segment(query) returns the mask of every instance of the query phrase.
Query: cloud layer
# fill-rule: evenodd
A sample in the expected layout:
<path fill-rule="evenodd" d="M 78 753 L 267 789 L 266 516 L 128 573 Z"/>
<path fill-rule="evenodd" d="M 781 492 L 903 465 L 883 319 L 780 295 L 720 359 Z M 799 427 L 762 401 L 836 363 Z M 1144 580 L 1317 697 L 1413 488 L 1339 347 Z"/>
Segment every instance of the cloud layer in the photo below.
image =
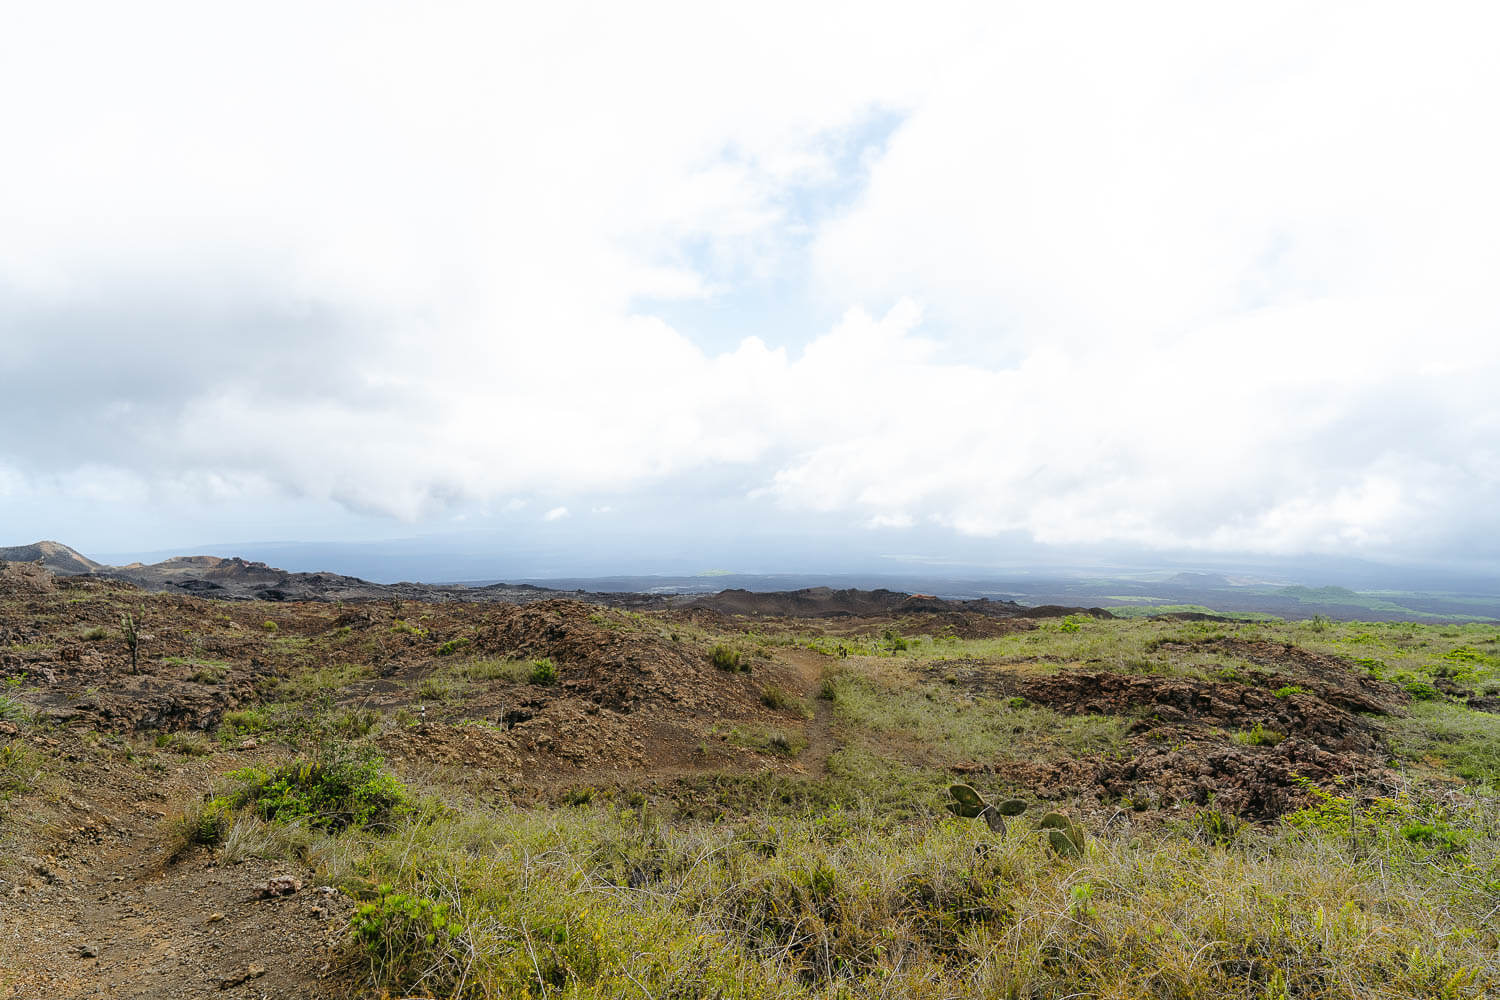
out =
<path fill-rule="evenodd" d="M 1491 277 L 1500 271 L 1500 148 L 1492 130 L 1500 73 L 1485 47 L 1495 17 L 1481 5 L 1409 19 L 1399 7 L 1265 5 L 1231 18 L 1198 5 L 1131 8 L 952 7 L 920 21 L 867 6 L 803 8 L 556 6 L 522 16 L 486 5 L 271 5 L 243 23 L 199 5 L 153 5 L 126 15 L 111 5 L 34 6 L 0 42 L 0 120 L 14 150 L 0 194 L 0 510 L 35 511 L 62 497 L 147 510 L 166 496 L 202 504 L 332 502 L 358 514 L 421 524 L 528 503 L 539 521 L 606 516 L 611 496 L 668 505 L 716 495 L 748 497 L 766 521 L 836 513 L 884 538 L 922 524 L 980 536 L 1021 532 L 1042 543 L 1282 553 L 1492 557 L 1500 490 L 1500 336 Z M 722 330 L 668 322 L 674 304 L 772 297 L 802 328 L 767 327 L 725 351 Z"/>

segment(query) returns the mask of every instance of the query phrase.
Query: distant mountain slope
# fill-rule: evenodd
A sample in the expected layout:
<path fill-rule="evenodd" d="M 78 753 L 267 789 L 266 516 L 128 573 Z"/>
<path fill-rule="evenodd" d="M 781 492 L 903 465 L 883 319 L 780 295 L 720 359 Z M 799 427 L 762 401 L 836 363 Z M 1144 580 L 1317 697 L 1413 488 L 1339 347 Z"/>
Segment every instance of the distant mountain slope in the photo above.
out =
<path fill-rule="evenodd" d="M 101 564 L 89 559 L 71 548 L 58 542 L 45 540 L 26 545 L 0 548 L 0 561 L 15 562 L 40 562 L 48 569 L 58 574 L 71 575 L 91 572 L 101 568 Z"/>
<path fill-rule="evenodd" d="M 728 614 L 813 617 L 864 616 L 922 611 L 973 611 L 1005 617 L 1013 616 L 1025 610 L 1022 606 L 1008 601 L 993 602 L 986 599 L 971 601 L 948 601 L 933 596 L 885 590 L 834 589 L 827 587 L 814 587 L 792 591 L 756 592 L 740 589 L 731 589 L 693 600 L 689 607 L 705 608 Z"/>

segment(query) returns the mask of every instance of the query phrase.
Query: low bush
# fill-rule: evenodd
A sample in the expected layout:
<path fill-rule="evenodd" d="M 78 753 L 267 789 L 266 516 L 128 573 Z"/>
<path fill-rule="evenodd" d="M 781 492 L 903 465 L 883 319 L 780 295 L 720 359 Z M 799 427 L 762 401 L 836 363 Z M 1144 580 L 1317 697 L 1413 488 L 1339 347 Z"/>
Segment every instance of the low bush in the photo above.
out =
<path fill-rule="evenodd" d="M 376 982 L 401 984 L 408 990 L 417 986 L 448 993 L 461 979 L 466 966 L 460 959 L 467 949 L 459 944 L 464 930 L 452 917 L 448 905 L 421 896 L 395 891 L 390 884 L 381 884 L 376 900 L 360 905 L 351 921 L 351 936 L 354 946 L 368 964 L 370 977 Z"/>
<path fill-rule="evenodd" d="M 221 798 L 229 809 L 248 808 L 265 821 L 301 821 L 314 828 L 335 832 L 351 827 L 385 826 L 410 810 L 410 796 L 405 786 L 397 779 L 383 771 L 380 758 L 339 753 L 294 760 L 269 771 L 255 766 L 230 772 L 230 777 L 240 783 L 238 789 Z"/>
<path fill-rule="evenodd" d="M 552 685 L 557 681 L 558 673 L 555 665 L 551 659 L 543 658 L 532 661 L 528 680 L 531 684 L 543 686 Z"/>
<path fill-rule="evenodd" d="M 1248 746 L 1274 746 L 1282 742 L 1285 737 L 1283 733 L 1266 727 L 1257 721 L 1249 730 L 1238 732 L 1234 738 L 1236 742 Z"/>
<path fill-rule="evenodd" d="M 745 671 L 749 670 L 748 664 L 740 652 L 732 647 L 721 643 L 714 646 L 710 652 L 710 660 L 713 666 L 718 669 L 730 672 Z"/>
<path fill-rule="evenodd" d="M 793 693 L 778 685 L 768 685 L 761 691 L 760 700 L 765 707 L 775 710 L 790 710 L 802 714 L 807 714 L 807 710 L 802 700 Z"/>

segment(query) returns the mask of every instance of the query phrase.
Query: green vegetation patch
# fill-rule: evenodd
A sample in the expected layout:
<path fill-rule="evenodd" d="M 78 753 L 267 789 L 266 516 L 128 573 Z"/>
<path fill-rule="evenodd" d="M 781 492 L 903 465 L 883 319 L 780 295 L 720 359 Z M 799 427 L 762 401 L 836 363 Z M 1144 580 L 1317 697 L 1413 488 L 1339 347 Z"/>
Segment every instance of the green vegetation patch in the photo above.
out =
<path fill-rule="evenodd" d="M 828 677 L 825 689 L 840 720 L 876 733 L 901 733 L 936 757 L 956 761 L 973 759 L 1044 757 L 1117 752 L 1124 748 L 1129 719 L 1114 716 L 1067 715 L 1020 700 L 970 696 L 950 685 L 918 683 L 902 673 L 869 671 L 852 667 Z"/>
<path fill-rule="evenodd" d="M 292 700 L 303 700 L 336 691 L 373 675 L 373 667 L 360 664 L 339 664 L 302 670 L 283 680 L 279 686 L 278 693 Z"/>
<path fill-rule="evenodd" d="M 404 784 L 383 770 L 380 758 L 331 749 L 313 757 L 298 758 L 269 770 L 255 766 L 229 772 L 227 777 L 237 785 L 229 792 L 213 797 L 182 821 L 184 837 L 191 842 L 210 844 L 222 842 L 236 813 L 245 811 L 266 822 L 299 823 L 307 827 L 336 833 L 347 828 L 387 827 L 410 810 L 410 796 Z"/>

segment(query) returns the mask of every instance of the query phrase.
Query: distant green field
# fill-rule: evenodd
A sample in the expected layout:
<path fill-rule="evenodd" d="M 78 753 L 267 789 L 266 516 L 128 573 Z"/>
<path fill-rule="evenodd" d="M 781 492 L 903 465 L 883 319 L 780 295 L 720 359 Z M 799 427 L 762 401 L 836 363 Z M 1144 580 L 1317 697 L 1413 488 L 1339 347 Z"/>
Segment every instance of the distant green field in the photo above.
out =
<path fill-rule="evenodd" d="M 1158 615 L 1182 613 L 1200 613 L 1218 615 L 1244 621 L 1268 622 L 1281 620 L 1276 616 L 1253 612 L 1223 612 L 1200 604 L 1146 604 L 1148 605 L 1112 606 L 1105 608 L 1117 617 L 1131 619 L 1149 618 Z"/>

